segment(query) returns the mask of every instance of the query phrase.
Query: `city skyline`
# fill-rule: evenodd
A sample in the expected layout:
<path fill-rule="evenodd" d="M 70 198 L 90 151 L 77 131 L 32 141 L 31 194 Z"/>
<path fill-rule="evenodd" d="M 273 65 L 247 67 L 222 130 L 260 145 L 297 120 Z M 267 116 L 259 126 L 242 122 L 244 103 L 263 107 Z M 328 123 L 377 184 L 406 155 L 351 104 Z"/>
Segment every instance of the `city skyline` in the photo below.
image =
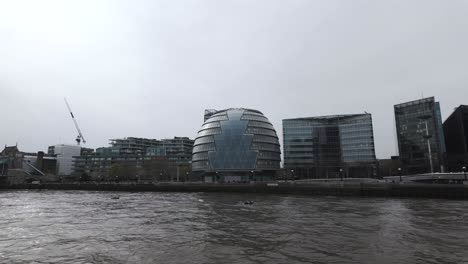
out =
<path fill-rule="evenodd" d="M 49 145 L 74 142 L 77 134 L 63 100 L 67 97 L 88 143 L 83 146 L 95 148 L 108 145 L 109 139 L 126 137 L 167 138 L 178 136 L 196 137 L 205 109 L 224 109 L 233 107 L 258 109 L 268 116 L 276 130 L 280 131 L 282 119 L 347 114 L 372 113 L 377 158 L 387 158 L 398 153 L 393 105 L 432 96 L 440 102 L 443 122 L 468 96 L 468 78 L 463 72 L 468 65 L 466 16 L 467 4 L 462 1 L 442 2 L 438 1 L 377 3 L 358 1 L 351 3 L 329 1 L 325 2 L 295 1 L 285 4 L 281 1 L 235 2 L 192 2 L 166 3 L 147 1 L 136 3 L 116 1 L 65 3 L 59 1 L 29 2 L 25 5 L 12 1 L 0 3 L 0 91 L 2 119 L 0 143 L 10 145 L 17 143 L 23 151 L 46 150 Z"/>
<path fill-rule="evenodd" d="M 65 140 L 62 140 L 63 137 L 59 137 L 59 142 L 47 142 L 43 144 L 44 148 L 36 149 L 31 149 L 26 146 L 21 142 L 17 141 L 13 142 L 6 142 L 2 145 L 9 146 L 18 145 L 20 149 L 21 149 L 27 152 L 47 151 L 47 147 L 58 144 L 76 145 L 75 139 L 78 134 L 76 128 L 72 135 Z M 103 147 L 108 147 L 113 139 L 109 137 L 101 143 L 103 144 L 95 143 L 91 146 L 90 144 L 85 144 L 82 142 L 80 146 L 95 149 Z M 388 156 L 378 156 L 378 150 L 376 147 L 376 155 L 377 159 L 384 159 L 394 155 L 399 156 L 398 150 L 396 134 L 395 134 L 394 143 L 396 144 L 395 148 L 394 153 L 390 153 Z M 132 134 L 130 135 L 123 135 L 118 137 L 121 138 L 134 137 L 141 138 L 154 139 L 158 139 L 157 137 L 136 135 Z M 282 119 L 314 118 L 326 116 L 325 114 L 321 116 L 301 116 L 286 118 Z M 189 136 L 184 134 L 180 134 L 175 133 L 172 137 L 188 137 L 193 140 L 197 136 Z M 349 115 L 364 114 L 362 113 L 344 113 L 338 114 L 336 115 Z M 281 149 L 283 158 L 283 143 L 284 142 L 280 141 Z M 70 127 L 74 128 L 72 120 L 70 118 Z M 282 140 L 283 136 L 281 133 L 278 133 L 278 137 Z M 380 144 L 376 141 L 375 144 L 377 146 Z M 282 130 L 282 125 L 281 124 L 279 130 Z M 171 136 L 169 135 L 164 138 L 170 138 Z M 272 121 L 273 124 L 278 122 Z M 43 143 L 35 144 L 36 145 L 40 145 Z M 392 120 L 393 124 L 396 121 Z M 237 108 L 243 108 L 241 107 L 234 107 Z M 394 126 L 395 132 L 396 133 L 396 129 Z M 383 150 L 379 153 L 382 154 Z M 367 114 L 367 111 L 363 112 Z M 449 115 L 453 113 L 452 111 Z M 423 99 L 428 97 L 424 97 Z M 445 119 L 442 120 L 445 121 Z"/>

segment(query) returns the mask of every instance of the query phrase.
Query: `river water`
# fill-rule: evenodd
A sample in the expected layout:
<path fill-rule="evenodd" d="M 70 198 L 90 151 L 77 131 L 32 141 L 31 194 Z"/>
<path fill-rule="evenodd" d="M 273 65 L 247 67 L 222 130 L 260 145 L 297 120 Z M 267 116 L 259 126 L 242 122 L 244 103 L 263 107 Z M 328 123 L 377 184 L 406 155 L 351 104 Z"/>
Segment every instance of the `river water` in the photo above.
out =
<path fill-rule="evenodd" d="M 320 197 L 217 193 L 144 193 L 65 191 L 0 191 L 0 263 L 244 263 L 468 263 L 468 202 L 444 200 L 360 198 L 350 197 Z M 253 205 L 244 205 L 245 200 L 253 200 Z"/>

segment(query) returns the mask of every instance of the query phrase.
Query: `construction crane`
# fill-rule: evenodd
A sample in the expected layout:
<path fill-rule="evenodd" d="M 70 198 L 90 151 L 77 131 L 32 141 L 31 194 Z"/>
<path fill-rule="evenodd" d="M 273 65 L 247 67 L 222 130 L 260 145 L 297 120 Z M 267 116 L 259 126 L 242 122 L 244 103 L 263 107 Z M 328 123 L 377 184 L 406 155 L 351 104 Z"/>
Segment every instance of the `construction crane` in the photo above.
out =
<path fill-rule="evenodd" d="M 64 100 L 72 118 L 76 128 L 78 132 L 78 135 L 76 139 L 75 139 L 78 145 L 80 145 L 80 143 L 82 140 L 85 145 L 86 141 L 82 134 L 82 133 L 74 116 L 71 109 L 69 104 L 66 98 L 64 98 Z"/>

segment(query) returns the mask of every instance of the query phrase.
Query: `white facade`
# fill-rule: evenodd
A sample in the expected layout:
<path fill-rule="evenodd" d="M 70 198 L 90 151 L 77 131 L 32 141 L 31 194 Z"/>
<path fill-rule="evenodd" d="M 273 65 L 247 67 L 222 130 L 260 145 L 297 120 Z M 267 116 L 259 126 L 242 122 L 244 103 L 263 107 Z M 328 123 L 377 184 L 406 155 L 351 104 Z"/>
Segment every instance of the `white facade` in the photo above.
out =
<path fill-rule="evenodd" d="M 59 145 L 55 145 L 54 148 L 54 152 L 53 154 L 57 155 L 57 175 L 62 175 L 66 176 L 71 174 L 73 170 L 72 166 L 73 164 L 73 157 L 76 156 L 80 156 L 81 152 L 81 147 L 76 145 L 68 145 L 63 144 Z"/>

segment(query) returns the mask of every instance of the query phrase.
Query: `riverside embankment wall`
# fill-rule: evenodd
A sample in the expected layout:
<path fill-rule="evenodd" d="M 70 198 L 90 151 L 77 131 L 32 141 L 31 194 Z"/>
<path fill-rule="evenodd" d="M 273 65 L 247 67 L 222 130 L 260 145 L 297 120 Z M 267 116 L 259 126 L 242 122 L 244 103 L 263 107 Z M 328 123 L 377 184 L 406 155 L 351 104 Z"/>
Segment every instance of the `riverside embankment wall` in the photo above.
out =
<path fill-rule="evenodd" d="M 3 189 L 62 190 L 116 191 L 141 192 L 226 192 L 249 193 L 284 194 L 313 195 L 359 196 L 384 197 L 407 197 L 430 198 L 468 199 L 468 186 L 461 184 L 417 184 L 409 183 L 405 184 L 385 183 L 355 183 L 351 184 L 335 183 L 306 184 L 286 183 L 266 183 L 244 184 L 198 183 L 168 183 L 146 184 L 124 183 L 98 183 L 91 182 L 87 183 L 52 183 L 30 184 L 12 184 L 0 186 Z"/>

